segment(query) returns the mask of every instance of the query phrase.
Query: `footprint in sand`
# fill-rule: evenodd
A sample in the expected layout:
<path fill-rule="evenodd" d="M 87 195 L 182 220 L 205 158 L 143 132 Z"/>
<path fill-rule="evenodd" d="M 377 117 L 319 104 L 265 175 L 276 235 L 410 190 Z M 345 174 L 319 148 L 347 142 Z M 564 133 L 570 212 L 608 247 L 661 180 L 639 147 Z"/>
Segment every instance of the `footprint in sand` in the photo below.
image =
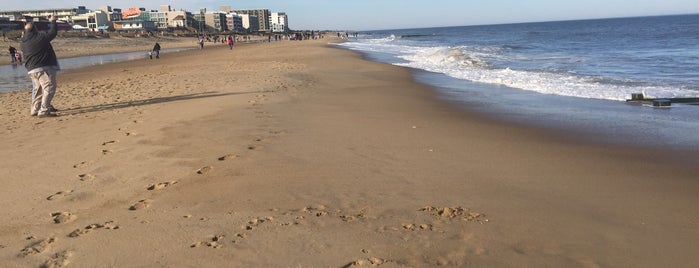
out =
<path fill-rule="evenodd" d="M 461 207 L 439 207 L 427 206 L 420 209 L 419 211 L 429 212 L 430 213 L 437 218 L 442 219 L 454 220 L 457 219 L 468 222 L 477 222 L 483 224 L 489 221 L 486 217 L 485 219 L 485 214 L 470 211 L 470 209 Z"/>
<path fill-rule="evenodd" d="M 117 142 L 113 140 L 111 141 L 107 141 L 102 143 L 103 147 L 104 146 L 115 143 Z"/>
<path fill-rule="evenodd" d="M 74 165 L 73 164 L 73 168 L 78 168 L 83 166 L 87 164 L 87 162 L 85 161 L 83 161 L 81 162 Z"/>
<path fill-rule="evenodd" d="M 308 206 L 301 209 L 300 211 L 303 212 L 314 215 L 317 217 L 320 217 L 325 216 L 329 214 L 329 211 L 327 207 L 323 205 L 317 205 L 315 206 Z"/>
<path fill-rule="evenodd" d="M 190 246 L 190 247 L 195 248 L 204 245 L 211 248 L 217 249 L 222 247 L 222 243 L 225 237 L 224 235 L 215 235 L 208 241 L 201 242 L 197 242 L 191 245 Z"/>
<path fill-rule="evenodd" d="M 135 133 L 127 131 L 126 129 L 118 128 L 118 131 L 122 131 L 123 132 L 125 136 L 130 136 L 135 134 Z M 104 144 L 102 145 L 107 145 L 105 144 Z"/>
<path fill-rule="evenodd" d="M 53 200 L 61 198 L 72 193 L 73 191 L 74 190 L 69 190 L 67 191 L 60 191 L 54 194 L 47 197 L 46 199 L 49 200 Z"/>
<path fill-rule="evenodd" d="M 28 246 L 21 250 L 20 255 L 21 257 L 25 257 L 27 256 L 45 252 L 49 247 L 52 243 L 56 242 L 56 238 L 51 237 L 53 238 L 48 238 L 34 243 Z"/>
<path fill-rule="evenodd" d="M 246 239 L 247 237 L 247 235 L 243 233 L 238 233 L 235 235 L 237 239 L 232 241 L 233 243 L 237 243 L 240 241 L 238 240 Z"/>
<path fill-rule="evenodd" d="M 69 260 L 73 255 L 73 251 L 62 251 L 51 256 L 51 258 L 44 262 L 44 264 L 40 267 L 49 268 L 56 268 L 65 267 L 70 263 Z"/>
<path fill-rule="evenodd" d="M 176 181 L 172 181 L 168 182 L 164 182 L 155 184 L 150 184 L 147 188 L 147 190 L 151 191 L 156 190 L 160 190 L 170 186 L 179 183 Z"/>
<path fill-rule="evenodd" d="M 129 210 L 133 210 L 132 211 L 144 209 L 149 207 L 152 202 L 153 201 L 149 199 L 145 199 L 137 202 L 131 206 L 130 206 Z"/>
<path fill-rule="evenodd" d="M 58 224 L 71 222 L 78 218 L 77 217 L 77 216 L 69 212 L 56 212 L 51 214 L 52 218 L 53 216 L 54 223 Z"/>
<path fill-rule="evenodd" d="M 205 174 L 209 172 L 214 168 L 210 166 L 206 166 L 201 168 L 196 171 L 197 174 Z"/>
<path fill-rule="evenodd" d="M 275 219 L 273 217 L 269 216 L 268 217 L 260 218 L 255 218 L 249 221 L 248 222 L 247 224 L 243 226 L 243 229 L 248 230 L 253 230 L 259 226 L 259 225 L 267 222 L 271 222 Z"/>
<path fill-rule="evenodd" d="M 410 223 L 408 224 L 403 224 L 402 227 L 407 230 L 413 231 L 422 230 L 432 231 L 433 230 L 433 226 L 429 224 L 414 224 Z"/>
<path fill-rule="evenodd" d="M 113 151 L 104 149 L 100 151 L 103 153 L 101 154 L 106 155 L 112 153 L 112 152 Z"/>
<path fill-rule="evenodd" d="M 350 263 L 342 267 L 344 268 L 372 266 L 373 267 L 382 265 L 388 263 L 392 262 L 391 260 L 383 259 L 375 257 L 371 257 L 366 259 L 361 259 Z"/>
<path fill-rule="evenodd" d="M 91 224 L 81 229 L 77 229 L 72 232 L 67 236 L 71 237 L 79 237 L 88 234 L 94 230 L 101 229 L 114 230 L 119 229 L 119 228 L 118 224 L 117 226 L 114 221 L 109 221 L 102 224 L 97 223 L 95 224 Z"/>
<path fill-rule="evenodd" d="M 85 174 L 81 174 L 77 176 L 79 177 L 81 181 L 91 181 L 95 179 L 95 176 L 91 174 L 87 173 Z"/>
<path fill-rule="evenodd" d="M 232 154 L 227 154 L 229 155 L 222 156 L 217 159 L 220 161 L 224 161 L 234 159 L 239 157 L 238 155 Z"/>

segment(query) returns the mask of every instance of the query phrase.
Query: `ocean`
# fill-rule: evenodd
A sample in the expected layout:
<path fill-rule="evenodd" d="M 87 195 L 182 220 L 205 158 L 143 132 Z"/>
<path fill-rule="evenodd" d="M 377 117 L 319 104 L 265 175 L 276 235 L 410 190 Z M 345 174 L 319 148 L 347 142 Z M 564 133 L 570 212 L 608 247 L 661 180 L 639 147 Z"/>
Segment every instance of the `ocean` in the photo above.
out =
<path fill-rule="evenodd" d="M 634 93 L 642 93 L 652 98 L 699 97 L 699 14 L 670 16 L 624 18 L 496 25 L 372 31 L 362 32 L 341 46 L 364 53 L 371 60 L 412 68 L 418 81 L 434 86 L 443 98 L 465 109 L 475 110 L 504 120 L 574 131 L 598 142 L 684 149 L 699 149 L 699 106 L 675 104 L 670 108 L 661 109 L 625 102 Z"/>

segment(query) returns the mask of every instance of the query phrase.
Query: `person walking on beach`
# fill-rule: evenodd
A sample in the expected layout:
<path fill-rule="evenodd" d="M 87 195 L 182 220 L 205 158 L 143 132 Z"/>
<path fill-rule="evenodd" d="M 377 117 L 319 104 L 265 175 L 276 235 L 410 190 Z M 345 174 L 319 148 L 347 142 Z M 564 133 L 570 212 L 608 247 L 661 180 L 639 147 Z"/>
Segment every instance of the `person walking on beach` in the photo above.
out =
<path fill-rule="evenodd" d="M 154 54 L 156 59 L 159 59 L 159 52 L 161 49 L 161 47 L 157 41 L 154 46 L 152 52 L 153 50 L 153 54 Z"/>
<path fill-rule="evenodd" d="M 204 48 L 204 38 L 202 38 L 204 37 L 200 38 L 198 42 L 199 42 L 199 46 L 200 50 Z"/>
<path fill-rule="evenodd" d="M 60 70 L 57 58 L 51 42 L 57 36 L 57 29 L 56 16 L 52 15 L 49 19 L 49 29 L 45 32 L 39 32 L 36 28 L 33 22 L 27 22 L 24 27 L 24 33 L 21 39 L 20 47 L 23 52 L 26 59 L 25 66 L 36 90 L 36 94 L 32 97 L 31 116 L 48 117 L 56 116 L 56 110 L 51 103 L 56 91 L 56 79 L 57 71 Z"/>
<path fill-rule="evenodd" d="M 227 40 L 228 45 L 230 50 L 232 50 L 234 45 L 234 42 L 232 36 L 229 36 Z"/>
<path fill-rule="evenodd" d="M 16 48 L 12 47 L 14 46 L 9 46 L 9 49 L 8 50 L 10 54 L 11 59 L 11 63 L 15 63 L 16 62 L 16 58 L 15 54 L 16 52 Z"/>

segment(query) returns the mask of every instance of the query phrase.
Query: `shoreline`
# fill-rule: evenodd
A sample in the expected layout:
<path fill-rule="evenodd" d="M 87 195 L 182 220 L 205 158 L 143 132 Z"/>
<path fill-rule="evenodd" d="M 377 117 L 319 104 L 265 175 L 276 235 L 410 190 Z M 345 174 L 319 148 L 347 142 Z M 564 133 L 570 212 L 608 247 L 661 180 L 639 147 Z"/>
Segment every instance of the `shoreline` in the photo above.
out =
<path fill-rule="evenodd" d="M 165 37 L 133 38 L 116 36 L 108 38 L 81 38 L 77 37 L 57 38 L 53 41 L 56 48 L 56 53 L 59 59 L 73 58 L 87 56 L 94 56 L 145 51 L 151 50 L 155 42 L 160 42 L 164 49 L 175 49 L 191 47 L 192 48 L 198 48 L 197 41 L 192 37 Z M 1 55 L 4 59 L 0 65 L 10 65 L 8 58 L 7 46 L 11 45 L 19 49 L 19 43 L 15 41 L 1 41 L 0 45 L 3 49 Z M 205 43 L 208 45 L 223 45 L 219 43 Z"/>
<path fill-rule="evenodd" d="M 434 88 L 415 82 L 411 69 L 368 61 L 359 53 L 328 45 L 326 40 L 236 46 L 232 52 L 223 47 L 173 53 L 157 61 L 122 62 L 69 71 L 60 75 L 55 103 L 61 116 L 50 119 L 30 119 L 24 93 L 0 94 L 3 141 L 0 146 L 8 159 L 0 164 L 0 185 L 12 190 L 0 197 L 7 217 L 0 223 L 0 259 L 12 266 L 36 266 L 45 263 L 65 263 L 70 266 L 221 266 L 313 266 L 358 267 L 380 264 L 387 267 L 481 266 L 493 267 L 526 266 L 692 266 L 699 261 L 693 253 L 699 246 L 696 240 L 696 165 L 670 161 L 678 155 L 644 149 L 567 142 L 546 129 L 513 125 L 456 109 L 439 98 Z"/>

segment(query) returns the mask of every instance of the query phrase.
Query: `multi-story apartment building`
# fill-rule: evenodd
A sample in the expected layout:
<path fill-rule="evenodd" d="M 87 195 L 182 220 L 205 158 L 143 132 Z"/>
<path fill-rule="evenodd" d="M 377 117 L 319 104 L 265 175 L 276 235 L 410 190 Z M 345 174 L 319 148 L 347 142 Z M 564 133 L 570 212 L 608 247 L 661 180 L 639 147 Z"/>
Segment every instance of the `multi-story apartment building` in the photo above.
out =
<path fill-rule="evenodd" d="M 269 32 L 270 30 L 270 23 L 269 21 L 271 14 L 270 10 L 266 9 L 259 9 L 255 10 L 235 10 L 234 12 L 238 14 L 245 14 L 257 16 L 259 24 L 259 31 L 264 32 Z"/>
<path fill-rule="evenodd" d="M 110 23 L 108 14 L 103 11 L 99 10 L 97 11 L 90 12 L 83 14 L 77 15 L 72 17 L 73 28 L 77 29 L 102 30 L 108 30 L 110 27 Z"/>
<path fill-rule="evenodd" d="M 260 28 L 259 25 L 259 20 L 257 16 L 248 14 L 239 14 L 242 18 L 243 28 L 244 28 L 246 32 L 252 33 L 254 32 L 258 32 Z"/>
<path fill-rule="evenodd" d="M 233 13 L 230 13 L 226 14 L 227 23 L 227 27 L 229 31 L 232 31 L 238 33 L 242 33 L 246 31 L 244 27 L 243 26 L 243 17 L 240 15 Z"/>
<path fill-rule="evenodd" d="M 288 22 L 288 18 L 286 14 L 287 13 L 282 12 L 276 13 L 278 12 L 275 12 L 270 14 L 270 28 L 271 32 L 278 33 L 285 33 L 289 31 Z"/>
<path fill-rule="evenodd" d="M 206 26 L 207 30 L 217 32 L 223 32 L 228 31 L 228 24 L 226 21 L 226 13 L 218 11 L 215 11 L 204 14 L 204 22 Z"/>
<path fill-rule="evenodd" d="M 108 15 L 108 19 L 110 22 L 123 20 L 122 19 L 122 15 L 121 11 L 123 11 L 119 8 L 114 8 L 113 10 L 111 6 L 102 6 L 97 10 L 100 10 L 104 12 Z"/>

